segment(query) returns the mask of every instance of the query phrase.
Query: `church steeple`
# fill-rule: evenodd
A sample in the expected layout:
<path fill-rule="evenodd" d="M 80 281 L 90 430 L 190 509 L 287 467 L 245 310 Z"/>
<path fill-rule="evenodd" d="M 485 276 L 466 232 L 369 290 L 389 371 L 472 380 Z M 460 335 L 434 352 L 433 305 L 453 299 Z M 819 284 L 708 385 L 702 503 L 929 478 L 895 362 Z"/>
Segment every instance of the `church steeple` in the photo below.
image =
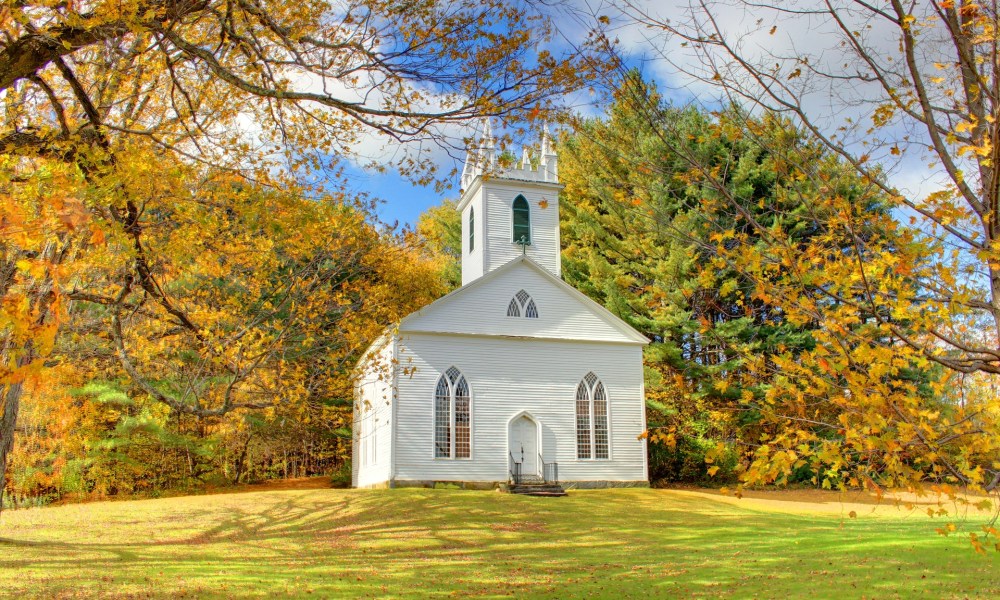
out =
<path fill-rule="evenodd" d="M 561 275 L 559 238 L 558 193 L 563 186 L 559 183 L 556 152 L 547 126 L 540 132 L 539 157 L 534 156 L 531 148 L 523 147 L 520 160 L 501 160 L 498 156 L 490 119 L 485 119 L 479 137 L 468 150 L 461 178 L 462 196 L 457 208 L 462 213 L 463 251 L 462 272 L 464 285 L 524 254 L 557 276 Z"/>

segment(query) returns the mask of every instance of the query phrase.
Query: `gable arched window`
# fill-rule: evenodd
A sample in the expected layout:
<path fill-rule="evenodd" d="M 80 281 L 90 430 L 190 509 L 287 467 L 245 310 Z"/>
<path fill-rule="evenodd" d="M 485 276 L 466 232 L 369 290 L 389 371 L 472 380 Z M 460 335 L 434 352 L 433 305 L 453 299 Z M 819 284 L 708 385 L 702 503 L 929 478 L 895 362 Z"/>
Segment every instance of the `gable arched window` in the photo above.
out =
<path fill-rule="evenodd" d="M 434 454 L 435 458 L 469 458 L 471 454 L 471 398 L 468 384 L 464 376 L 456 367 L 452 366 L 439 378 L 435 392 L 435 405 Z"/>
<path fill-rule="evenodd" d="M 604 385 L 594 373 L 590 371 L 577 386 L 576 399 L 577 452 L 578 459 L 609 459 L 608 406 L 607 394 Z"/>
<path fill-rule="evenodd" d="M 530 245 L 531 241 L 530 212 L 529 205 L 526 199 L 522 195 L 518 195 L 514 200 L 512 205 L 513 225 L 513 237 L 512 241 L 519 244 Z"/>
<path fill-rule="evenodd" d="M 472 253 L 474 249 L 475 245 L 474 212 L 474 208 L 470 206 L 468 223 L 469 233 L 468 240 L 469 238 L 469 252 Z"/>
<path fill-rule="evenodd" d="M 537 307 L 533 300 L 527 292 L 522 289 L 512 298 L 508 306 L 507 317 L 521 317 L 522 315 L 526 318 L 539 318 Z"/>

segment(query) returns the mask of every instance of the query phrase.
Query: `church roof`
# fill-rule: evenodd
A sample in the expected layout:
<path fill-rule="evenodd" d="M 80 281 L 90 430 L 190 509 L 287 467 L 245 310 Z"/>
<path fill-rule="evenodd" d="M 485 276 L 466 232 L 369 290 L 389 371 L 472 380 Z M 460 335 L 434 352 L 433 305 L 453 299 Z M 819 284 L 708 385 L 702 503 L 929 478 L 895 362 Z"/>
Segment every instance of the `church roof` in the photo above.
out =
<path fill-rule="evenodd" d="M 402 319 L 397 327 L 399 332 L 445 333 L 492 336 L 615 342 L 647 345 L 650 340 L 618 317 L 525 255 L 522 255 L 484 275 Z M 539 333 L 534 326 L 540 323 L 530 319 L 524 319 L 517 322 L 504 322 L 501 316 L 491 311 L 490 321 L 501 324 L 496 327 L 476 330 L 463 331 L 462 327 L 467 324 L 464 319 L 450 319 L 451 324 L 445 324 L 439 316 L 450 314 L 446 307 L 457 307 L 470 297 L 476 302 L 484 298 L 495 297 L 492 293 L 479 293 L 521 266 L 527 267 L 533 273 L 581 305 L 594 318 L 562 323 Z M 498 295 L 495 301 L 505 307 L 510 298 Z M 553 306 L 539 308 L 552 311 Z M 465 315 L 470 307 L 465 305 Z"/>

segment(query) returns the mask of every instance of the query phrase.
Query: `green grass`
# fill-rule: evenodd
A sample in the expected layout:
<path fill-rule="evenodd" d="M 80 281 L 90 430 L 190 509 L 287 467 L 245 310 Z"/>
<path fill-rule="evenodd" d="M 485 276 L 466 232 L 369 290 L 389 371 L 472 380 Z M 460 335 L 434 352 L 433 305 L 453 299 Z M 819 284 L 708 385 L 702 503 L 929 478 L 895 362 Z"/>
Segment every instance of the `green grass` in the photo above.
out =
<path fill-rule="evenodd" d="M 85 504 L 7 512 L 0 517 L 0 596 L 7 597 L 305 597 L 437 597 L 444 596 L 592 598 L 719 597 L 746 598 L 994 598 L 1000 595 L 1000 556 L 973 554 L 966 538 L 937 536 L 933 531 L 942 522 L 890 509 L 860 512 L 856 520 L 841 516 L 844 506 L 817 506 L 823 513 L 811 513 L 809 505 L 714 499 L 707 495 L 664 490 L 575 491 L 563 499 L 536 499 L 495 493 L 448 490 L 291 490 Z M 976 520 L 969 518 L 962 527 L 974 528 Z"/>

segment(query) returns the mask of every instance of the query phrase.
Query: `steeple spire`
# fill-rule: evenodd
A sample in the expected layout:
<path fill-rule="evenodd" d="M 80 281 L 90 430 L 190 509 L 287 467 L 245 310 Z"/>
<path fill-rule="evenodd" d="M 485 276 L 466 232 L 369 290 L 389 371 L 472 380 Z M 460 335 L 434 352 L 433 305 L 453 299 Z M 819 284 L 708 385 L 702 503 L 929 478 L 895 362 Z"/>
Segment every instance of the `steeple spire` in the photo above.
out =
<path fill-rule="evenodd" d="M 540 165 L 540 169 L 544 174 L 544 179 L 547 181 L 558 182 L 558 178 L 557 157 L 554 145 L 551 139 L 548 123 L 545 123 L 541 134 Z"/>
<path fill-rule="evenodd" d="M 488 117 L 483 118 L 482 145 L 484 147 L 493 148 L 494 144 L 492 130 L 492 119 Z"/>
<path fill-rule="evenodd" d="M 485 116 L 482 120 L 481 129 L 478 140 L 474 141 L 475 153 L 471 149 L 467 150 L 460 184 L 462 189 L 468 189 L 476 177 L 482 175 L 484 171 L 493 171 L 496 162 L 495 147 L 491 118 Z"/>
<path fill-rule="evenodd" d="M 555 153 L 551 143 L 551 135 L 547 121 L 543 126 L 541 134 L 541 147 L 540 152 L 542 156 L 550 155 Z"/>

